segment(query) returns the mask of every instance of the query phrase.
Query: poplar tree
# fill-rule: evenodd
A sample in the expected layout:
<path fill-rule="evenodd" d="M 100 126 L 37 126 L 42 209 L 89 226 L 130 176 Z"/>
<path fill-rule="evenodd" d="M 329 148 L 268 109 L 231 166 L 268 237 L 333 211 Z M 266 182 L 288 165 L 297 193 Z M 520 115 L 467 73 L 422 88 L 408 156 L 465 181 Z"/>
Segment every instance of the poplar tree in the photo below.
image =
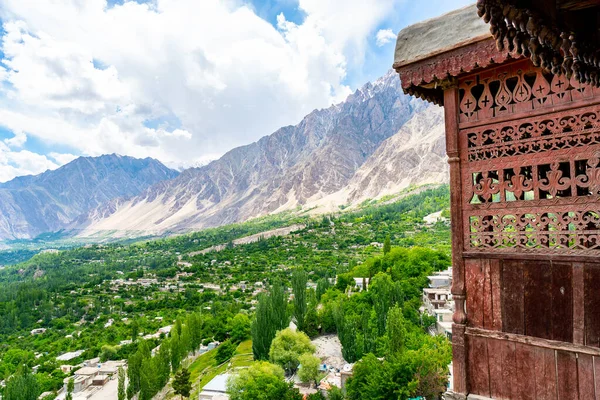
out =
<path fill-rule="evenodd" d="M 391 250 L 391 242 L 389 234 L 385 239 L 383 247 L 383 251 L 384 255 L 388 254 Z"/>
<path fill-rule="evenodd" d="M 295 269 L 291 279 L 292 289 L 294 297 L 293 301 L 294 311 L 294 316 L 297 326 L 300 331 L 306 331 L 305 321 L 307 310 L 306 287 L 308 279 L 308 275 L 303 269 Z"/>
<path fill-rule="evenodd" d="M 126 377 L 124 369 L 121 367 L 119 367 L 118 372 L 118 387 L 117 392 L 118 396 L 118 400 L 125 400 L 126 398 L 125 379 Z"/>
<path fill-rule="evenodd" d="M 39 386 L 37 380 L 26 366 L 21 366 L 17 371 L 7 382 L 4 391 L 3 400 L 37 400 L 40 393 Z"/>
<path fill-rule="evenodd" d="M 276 332 L 286 327 L 288 323 L 287 312 L 287 303 L 283 286 L 279 283 L 275 283 L 271 288 L 269 294 L 260 294 L 254 318 L 251 328 L 252 347 L 255 360 L 267 360 L 269 356 L 269 352 L 272 340 L 275 336 Z"/>

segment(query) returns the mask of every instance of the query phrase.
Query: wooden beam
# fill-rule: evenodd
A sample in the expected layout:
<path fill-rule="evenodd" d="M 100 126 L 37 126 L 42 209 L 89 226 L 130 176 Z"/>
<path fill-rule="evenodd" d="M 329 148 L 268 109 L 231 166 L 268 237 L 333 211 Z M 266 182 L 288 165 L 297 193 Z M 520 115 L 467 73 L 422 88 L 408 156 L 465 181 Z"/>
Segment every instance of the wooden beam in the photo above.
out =
<path fill-rule="evenodd" d="M 466 336 L 482 337 L 518 343 L 527 344 L 532 346 L 576 353 L 587 354 L 600 357 L 600 348 L 591 347 L 551 340 L 516 334 L 488 330 L 477 328 L 466 327 Z"/>

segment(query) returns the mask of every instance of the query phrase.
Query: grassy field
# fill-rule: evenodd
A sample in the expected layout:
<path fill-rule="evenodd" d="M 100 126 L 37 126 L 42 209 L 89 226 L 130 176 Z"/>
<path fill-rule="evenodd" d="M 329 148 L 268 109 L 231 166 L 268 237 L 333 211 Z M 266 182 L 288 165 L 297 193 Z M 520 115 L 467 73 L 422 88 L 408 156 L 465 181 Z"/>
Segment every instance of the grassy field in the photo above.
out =
<path fill-rule="evenodd" d="M 227 362 L 217 365 L 215 358 L 217 349 L 214 349 L 200 356 L 189 366 L 190 378 L 193 384 L 193 392 L 192 397 L 197 398 L 204 386 L 216 376 L 229 370 L 248 366 L 253 362 L 252 345 L 252 341 L 248 340 L 239 344 L 233 357 Z"/>

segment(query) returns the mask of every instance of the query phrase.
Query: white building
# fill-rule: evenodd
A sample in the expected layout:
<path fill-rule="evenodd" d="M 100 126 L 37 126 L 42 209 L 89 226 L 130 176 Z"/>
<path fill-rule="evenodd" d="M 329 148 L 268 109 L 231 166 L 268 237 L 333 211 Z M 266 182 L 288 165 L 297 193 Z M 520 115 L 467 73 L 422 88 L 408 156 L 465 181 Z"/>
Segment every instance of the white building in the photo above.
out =
<path fill-rule="evenodd" d="M 355 286 L 356 287 L 358 287 L 359 291 L 363 291 L 365 289 L 364 286 L 365 285 L 366 285 L 366 289 L 368 289 L 369 283 L 369 278 L 355 277 L 354 276 Z"/>
<path fill-rule="evenodd" d="M 228 378 L 232 375 L 225 372 L 225 374 L 218 375 L 212 379 L 209 383 L 205 385 L 202 391 L 199 396 L 199 400 L 227 400 L 230 398 L 226 393 L 226 389 Z"/>
<path fill-rule="evenodd" d="M 452 267 L 444 271 L 437 272 L 433 275 L 428 277 L 430 282 L 429 287 L 423 289 L 422 304 L 421 311 L 435 317 L 436 321 L 435 329 L 430 332 L 433 334 L 443 334 L 451 339 L 452 331 L 452 316 L 454 312 L 454 303 L 451 292 L 452 278 Z"/>

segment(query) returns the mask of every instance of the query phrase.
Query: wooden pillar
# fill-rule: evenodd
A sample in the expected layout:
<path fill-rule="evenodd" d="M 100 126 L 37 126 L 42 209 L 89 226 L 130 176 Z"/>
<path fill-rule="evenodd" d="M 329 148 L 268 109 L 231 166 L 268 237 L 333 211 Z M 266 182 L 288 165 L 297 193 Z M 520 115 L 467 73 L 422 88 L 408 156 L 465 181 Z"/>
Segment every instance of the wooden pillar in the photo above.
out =
<path fill-rule="evenodd" d="M 468 395 L 467 376 L 467 359 L 465 337 L 465 333 L 467 317 L 465 310 L 465 277 L 463 253 L 464 246 L 462 204 L 462 194 L 461 167 L 459 149 L 459 132 L 458 125 L 459 91 L 456 84 L 444 89 L 445 128 L 446 132 L 446 144 L 450 173 L 451 228 L 452 234 L 452 255 L 453 277 L 452 293 L 455 304 L 455 311 L 453 317 L 452 337 L 453 349 L 453 363 L 454 393 Z"/>

